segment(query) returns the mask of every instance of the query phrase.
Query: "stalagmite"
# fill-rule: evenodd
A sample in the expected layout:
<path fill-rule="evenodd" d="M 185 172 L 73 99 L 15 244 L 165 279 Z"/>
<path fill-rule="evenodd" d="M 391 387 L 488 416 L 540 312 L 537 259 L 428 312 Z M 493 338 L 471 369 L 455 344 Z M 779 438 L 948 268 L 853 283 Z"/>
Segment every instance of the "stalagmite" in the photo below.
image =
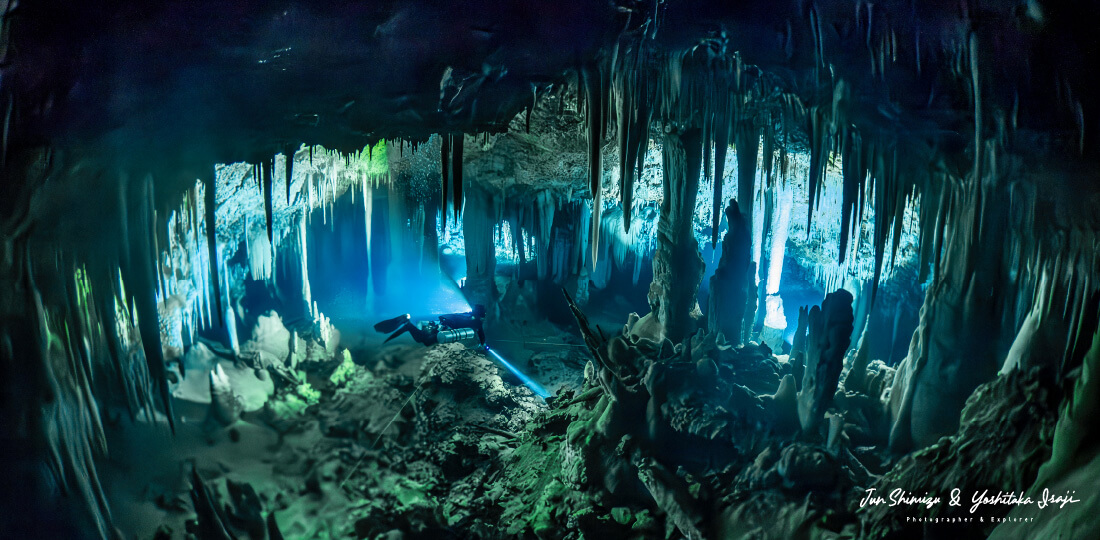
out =
<path fill-rule="evenodd" d="M 242 410 L 241 404 L 234 392 L 228 377 L 220 363 L 216 363 L 210 372 L 208 377 L 211 402 L 208 411 L 207 421 L 213 422 L 222 427 L 230 425 L 238 419 Z"/>
<path fill-rule="evenodd" d="M 805 360 L 805 371 L 800 389 L 797 395 L 799 419 L 803 433 L 815 433 L 820 425 L 826 409 L 830 406 L 837 388 L 845 354 L 848 348 L 853 327 L 852 295 L 842 289 L 826 296 L 820 307 L 815 306 L 810 309 L 807 319 L 808 335 L 806 339 Z"/>
<path fill-rule="evenodd" d="M 130 343 L 122 341 L 119 330 L 121 325 L 128 325 L 128 321 L 120 321 L 117 317 L 118 298 L 123 295 L 122 291 L 109 287 L 93 287 L 97 315 L 104 333 L 108 353 L 111 360 L 110 364 L 119 391 L 124 395 L 131 420 L 137 419 L 139 413 L 143 413 L 149 418 L 153 417 L 154 404 L 151 387 L 143 382 L 148 378 L 147 367 L 141 363 L 132 362 L 133 357 L 130 353 Z M 106 280 L 116 287 L 119 280 Z"/>
<path fill-rule="evenodd" d="M 214 540 L 235 540 L 236 536 L 229 532 L 232 528 L 228 525 L 229 520 L 225 513 L 225 508 L 219 505 L 211 490 L 202 479 L 197 468 L 191 467 L 191 486 L 190 497 L 197 516 L 196 523 L 198 531 L 202 538 Z"/>
<path fill-rule="evenodd" d="M 722 242 L 722 254 L 718 266 L 710 281 L 710 293 L 707 317 L 708 331 L 722 333 L 728 343 L 741 344 L 743 320 L 746 313 L 746 300 L 751 291 L 750 231 L 736 201 L 732 198 L 725 211 L 727 222 L 727 231 Z"/>

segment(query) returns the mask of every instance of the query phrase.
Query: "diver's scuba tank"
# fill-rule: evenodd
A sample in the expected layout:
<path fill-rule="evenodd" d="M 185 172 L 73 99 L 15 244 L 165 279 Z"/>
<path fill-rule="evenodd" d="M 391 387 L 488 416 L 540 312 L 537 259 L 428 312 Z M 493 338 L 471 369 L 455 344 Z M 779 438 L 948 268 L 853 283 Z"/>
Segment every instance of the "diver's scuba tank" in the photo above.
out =
<path fill-rule="evenodd" d="M 469 347 L 474 346 L 478 344 L 478 338 L 474 329 L 468 328 L 458 328 L 439 331 L 436 337 L 439 344 L 454 343 L 460 343 Z"/>

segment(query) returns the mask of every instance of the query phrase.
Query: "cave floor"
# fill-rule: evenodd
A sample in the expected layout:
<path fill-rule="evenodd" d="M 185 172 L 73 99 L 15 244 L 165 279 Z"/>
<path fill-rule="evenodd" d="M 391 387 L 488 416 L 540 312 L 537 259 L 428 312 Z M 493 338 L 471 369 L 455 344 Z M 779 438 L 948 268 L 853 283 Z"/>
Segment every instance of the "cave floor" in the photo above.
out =
<path fill-rule="evenodd" d="M 421 346 L 406 338 L 385 345 L 366 319 L 348 317 L 332 321 L 340 333 L 338 349 L 347 349 L 354 361 L 352 366 L 319 366 L 307 377 L 317 396 L 308 406 L 292 410 L 279 406 L 281 390 L 264 407 L 245 413 L 227 426 L 210 421 L 211 393 L 207 380 L 216 363 L 238 386 L 254 379 L 241 364 L 215 356 L 205 369 L 189 369 L 176 399 L 177 430 L 173 436 L 163 422 L 132 421 L 116 411 L 108 431 L 111 454 L 100 469 L 116 525 L 129 538 L 182 538 L 195 527 L 190 475 L 194 468 L 219 500 L 226 501 L 229 521 L 241 531 L 264 530 L 258 508 L 274 510 L 280 531 L 289 538 L 339 538 L 386 532 L 389 525 L 400 529 L 425 531 L 466 519 L 460 506 L 474 504 L 468 499 L 486 490 L 487 464 L 513 449 L 534 414 L 548 407 L 496 361 L 459 345 Z M 579 389 L 587 353 L 547 322 L 531 326 L 510 321 L 493 323 L 487 330 L 492 347 L 553 393 Z M 260 500 L 252 502 L 238 493 L 243 485 L 251 486 Z M 450 510 L 442 524 L 434 516 L 444 505 Z M 386 524 L 397 516 L 417 524 Z M 333 378 L 335 371 L 344 371 L 339 382 Z"/>

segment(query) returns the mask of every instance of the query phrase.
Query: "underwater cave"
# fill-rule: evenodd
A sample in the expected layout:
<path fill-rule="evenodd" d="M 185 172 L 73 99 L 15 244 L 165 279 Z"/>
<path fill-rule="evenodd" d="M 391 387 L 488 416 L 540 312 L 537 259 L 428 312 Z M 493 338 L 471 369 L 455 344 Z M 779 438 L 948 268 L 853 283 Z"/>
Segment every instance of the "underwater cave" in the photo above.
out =
<path fill-rule="evenodd" d="M 0 539 L 222 540 L 337 539 L 1095 539 L 1100 536 L 1100 203 L 1100 2 L 1040 0 L 600 0 L 146 1 L 4 0 L 0 13 Z"/>

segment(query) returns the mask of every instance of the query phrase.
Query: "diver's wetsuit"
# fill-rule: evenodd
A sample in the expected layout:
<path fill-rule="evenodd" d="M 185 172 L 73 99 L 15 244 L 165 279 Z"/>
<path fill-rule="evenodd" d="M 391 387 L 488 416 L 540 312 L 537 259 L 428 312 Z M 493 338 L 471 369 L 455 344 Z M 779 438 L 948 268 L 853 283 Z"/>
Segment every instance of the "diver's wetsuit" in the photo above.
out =
<path fill-rule="evenodd" d="M 442 330 L 450 330 L 468 328 L 474 330 L 481 346 L 485 344 L 485 334 L 483 329 L 484 307 L 477 305 L 471 312 L 448 314 L 439 316 L 439 324 L 431 326 L 426 330 L 408 320 L 402 324 L 387 338 L 387 342 L 406 332 L 417 342 L 429 346 L 438 343 L 438 333 Z"/>
<path fill-rule="evenodd" d="M 423 330 L 410 322 L 408 322 L 390 338 L 395 337 L 399 334 L 407 331 L 416 342 L 429 346 L 438 343 L 437 335 L 439 331 L 430 332 Z"/>

